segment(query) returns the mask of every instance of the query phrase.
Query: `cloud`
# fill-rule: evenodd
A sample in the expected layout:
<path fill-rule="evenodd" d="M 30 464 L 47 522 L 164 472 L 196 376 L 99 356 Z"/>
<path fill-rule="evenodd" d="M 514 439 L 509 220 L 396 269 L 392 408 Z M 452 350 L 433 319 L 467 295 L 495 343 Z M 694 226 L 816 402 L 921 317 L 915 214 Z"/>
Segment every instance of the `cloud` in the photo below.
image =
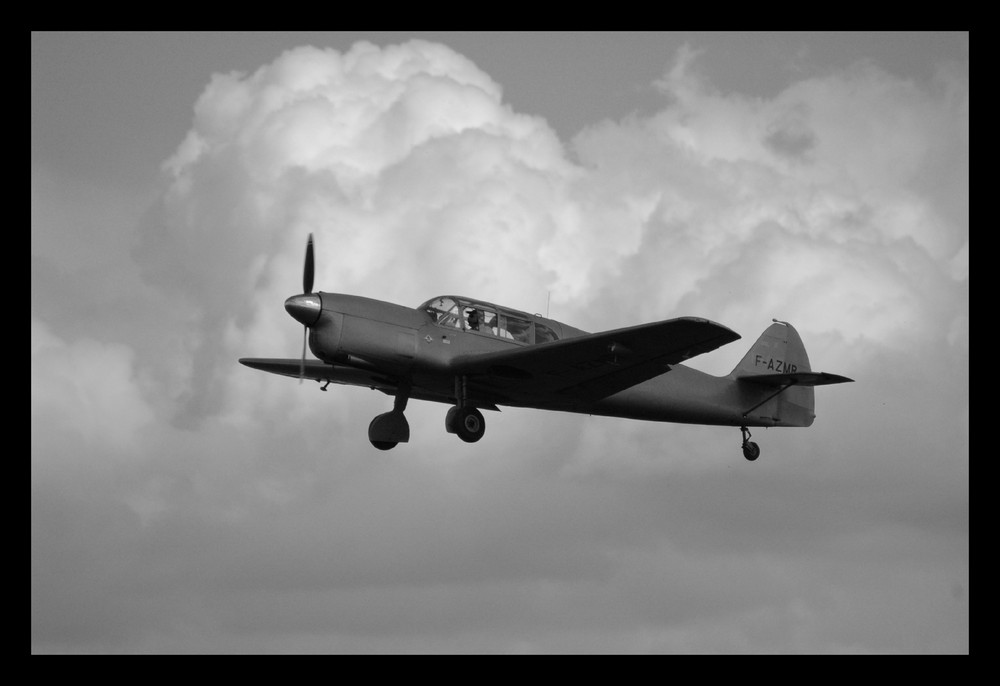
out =
<path fill-rule="evenodd" d="M 679 307 L 710 308 L 714 317 L 755 331 L 767 322 L 733 296 L 736 290 L 755 294 L 755 305 L 810 331 L 831 320 L 887 343 L 929 318 L 923 310 L 939 289 L 952 293 L 966 253 L 967 222 L 948 223 L 913 186 L 937 160 L 942 137 L 963 144 L 951 123 L 962 105 L 956 97 L 941 101 L 872 67 L 796 83 L 771 101 L 717 93 L 690 73 L 691 53 L 684 53 L 659 86 L 670 96 L 667 107 L 652 117 L 601 123 L 574 139 L 575 164 L 543 120 L 512 112 L 501 100 L 501 88 L 466 59 L 441 46 L 417 41 L 383 50 L 362 42 L 345 53 L 297 48 L 251 75 L 216 75 L 197 104 L 194 128 L 167 167 L 172 179 L 160 213 L 144 230 L 143 266 L 192 298 L 192 305 L 214 322 L 238 312 L 235 321 L 245 340 L 272 340 L 273 318 L 262 311 L 295 289 L 305 234 L 317 234 L 320 289 L 355 291 L 404 302 L 447 291 L 469 292 L 536 311 L 549 296 L 588 329 L 671 316 Z M 390 281 L 377 277 L 387 270 L 398 276 Z"/>
<path fill-rule="evenodd" d="M 943 176 L 962 171 L 943 150 L 963 145 L 960 98 L 938 99 L 871 67 L 796 83 L 770 101 L 717 93 L 687 72 L 682 59 L 660 85 L 671 97 L 669 106 L 653 117 L 606 123 L 581 133 L 574 142 L 600 207 L 622 208 L 613 233 L 633 248 L 589 285 L 593 291 L 620 280 L 620 272 L 640 270 L 643 302 L 652 302 L 660 312 L 674 312 L 682 301 L 705 308 L 723 321 L 758 327 L 731 309 L 759 310 L 792 321 L 807 331 L 825 329 L 820 319 L 891 345 L 915 325 L 937 328 L 943 312 L 929 311 L 928 305 L 953 301 L 961 285 L 948 261 L 962 261 L 968 238 L 968 215 L 949 222 L 921 192 L 919 179 L 937 170 Z M 751 296 L 754 308 L 736 295 L 741 292 Z M 949 296 L 935 299 L 938 288 Z"/>
<path fill-rule="evenodd" d="M 440 45 L 416 41 L 383 49 L 361 42 L 345 54 L 311 48 L 294 49 L 251 75 L 216 75 L 198 101 L 192 131 L 165 167 L 170 182 L 158 206 L 146 218 L 137 255 L 148 281 L 184 297 L 188 310 L 201 319 L 205 335 L 189 342 L 196 352 L 189 416 L 212 412 L 221 400 L 199 381 L 215 385 L 211 370 L 246 352 L 246 342 L 274 341 L 275 317 L 286 294 L 298 290 L 305 235 L 315 232 L 318 252 L 317 288 L 360 292 L 414 304 L 439 292 L 460 291 L 542 304 L 545 297 L 545 269 L 531 243 L 551 232 L 550 210 L 573 169 L 565 160 L 558 139 L 540 118 L 514 113 L 502 103 L 500 87 L 463 57 Z M 294 327 L 287 327 L 273 354 L 296 350 Z M 241 351 L 218 345 L 227 326 L 229 340 L 240 340 Z"/>
<path fill-rule="evenodd" d="M 66 441 L 65 449 L 72 446 L 82 454 L 90 454 L 95 448 L 125 455 L 140 444 L 140 432 L 154 420 L 153 410 L 145 401 L 133 367 L 134 353 L 126 346 L 117 343 L 105 344 L 89 339 L 81 339 L 70 344 L 56 337 L 44 323 L 31 319 L 32 429 L 33 442 Z M 64 449 L 55 452 L 65 454 L 72 451 Z"/>
<path fill-rule="evenodd" d="M 968 145 L 968 73 L 943 72 L 932 88 L 900 80 L 869 65 L 797 82 L 769 100 L 719 92 L 696 73 L 698 53 L 683 50 L 658 84 L 665 101 L 658 113 L 595 123 L 564 145 L 542 118 L 511 110 L 499 85 L 467 58 L 440 44 L 415 41 L 387 48 L 361 42 L 345 52 L 304 47 L 288 51 L 252 73 L 215 74 L 196 103 L 191 130 L 164 165 L 160 199 L 141 219 L 132 254 L 155 312 L 108 338 L 60 333 L 32 312 L 33 645 L 125 650 L 692 650 L 954 650 L 963 613 L 952 589 L 967 587 L 968 365 L 968 217 L 960 183 L 927 193 L 930 178 L 962 176 Z M 298 356 L 302 330 L 283 312 L 282 301 L 299 290 L 305 238 L 317 237 L 316 287 L 416 305 L 439 293 L 461 293 L 541 312 L 551 291 L 553 317 L 592 331 L 683 315 L 705 316 L 739 330 L 745 339 L 694 366 L 727 374 L 772 316 L 792 321 L 801 331 L 816 367 L 858 378 L 858 384 L 819 394 L 820 419 L 810 432 L 768 432 L 763 470 L 744 470 L 736 431 L 657 425 L 517 410 L 491 414 L 483 443 L 459 447 L 443 430 L 443 406 L 411 402 L 412 443 L 373 458 L 363 428 L 390 400 L 362 389 L 317 389 L 239 367 L 238 356 Z M 860 572 L 884 537 L 914 545 L 901 556 L 876 552 L 879 580 L 920 563 L 883 607 L 896 626 L 867 611 L 875 630 L 854 637 L 849 612 Z M 907 620 L 929 626 L 925 643 L 904 634 Z M 914 504 L 931 502 L 937 515 L 929 523 Z M 107 458 L 91 473 L 82 466 L 97 454 Z M 914 604 L 931 585 L 946 593 Z M 864 603 L 880 597 L 865 585 Z"/>

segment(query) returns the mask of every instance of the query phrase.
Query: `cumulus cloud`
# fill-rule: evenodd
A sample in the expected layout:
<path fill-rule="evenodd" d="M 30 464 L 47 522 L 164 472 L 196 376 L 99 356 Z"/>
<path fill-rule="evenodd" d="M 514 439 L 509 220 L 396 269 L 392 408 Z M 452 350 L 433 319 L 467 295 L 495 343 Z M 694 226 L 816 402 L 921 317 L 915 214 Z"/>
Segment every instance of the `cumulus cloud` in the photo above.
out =
<path fill-rule="evenodd" d="M 575 169 L 565 160 L 559 140 L 541 118 L 518 114 L 502 103 L 500 87 L 465 58 L 440 45 L 418 42 L 382 49 L 362 42 L 343 55 L 333 50 L 295 49 L 251 75 L 215 75 L 196 105 L 193 128 L 175 155 L 164 165 L 170 182 L 162 201 L 146 220 L 138 256 L 149 280 L 186 297 L 188 307 L 203 319 L 206 334 L 189 343 L 197 352 L 191 399 L 196 414 L 211 412 L 221 399 L 206 387 L 217 385 L 210 371 L 247 352 L 246 342 L 275 344 L 269 354 L 287 354 L 296 349 L 294 327 L 275 326 L 283 298 L 299 289 L 302 252 L 307 234 L 315 232 L 318 252 L 316 288 L 359 293 L 415 304 L 440 292 L 469 292 L 530 307 L 545 302 L 547 272 L 538 255 L 537 242 L 553 232 L 553 214 Z M 220 345 L 222 329 L 229 324 L 227 340 L 240 341 L 242 352 Z M 274 332 L 283 328 L 288 335 L 276 341 Z"/>
<path fill-rule="evenodd" d="M 958 315 L 940 310 L 962 287 L 946 264 L 963 261 L 968 239 L 968 217 L 942 217 L 921 190 L 919 179 L 934 172 L 946 177 L 964 173 L 959 160 L 940 151 L 968 145 L 959 123 L 967 101 L 939 100 L 874 68 L 795 83 L 771 101 L 718 93 L 687 72 L 682 59 L 659 85 L 671 96 L 670 105 L 655 116 L 602 125 L 582 133 L 575 142 L 592 184 L 600 206 L 623 208 L 616 230 L 624 224 L 629 274 L 641 269 L 641 292 L 658 312 L 675 312 L 683 302 L 686 312 L 695 306 L 749 334 L 760 325 L 761 313 L 790 320 L 808 332 L 834 328 L 859 332 L 891 346 L 920 326 L 923 335 L 935 335 L 943 317 Z M 623 260 L 615 260 L 600 283 L 616 283 Z"/>
<path fill-rule="evenodd" d="M 149 277 L 190 296 L 190 305 L 213 325 L 211 340 L 194 341 L 203 371 L 240 353 L 218 346 L 220 321 L 234 322 L 243 341 L 262 341 L 291 352 L 294 331 L 275 341 L 276 303 L 297 289 L 304 237 L 316 233 L 319 260 L 316 286 L 410 303 L 443 291 L 471 293 L 537 312 L 550 297 L 566 318 L 593 330 L 686 313 L 711 316 L 753 337 L 771 316 L 792 320 L 806 331 L 853 330 L 888 344 L 931 319 L 924 310 L 938 292 L 951 293 L 966 253 L 967 225 L 938 215 L 916 184 L 938 160 L 943 138 L 964 144 L 952 123 L 964 104 L 956 97 L 942 101 L 872 67 L 796 83 L 771 101 L 719 93 L 690 73 L 694 54 L 685 51 L 660 83 L 669 105 L 653 116 L 595 125 L 573 140 L 574 162 L 542 119 L 511 111 L 503 102 L 501 88 L 467 59 L 440 45 L 417 41 L 384 49 L 362 42 L 346 53 L 310 48 L 294 49 L 252 74 L 215 75 L 195 107 L 194 127 L 166 166 L 171 182 L 161 205 L 147 223 L 139 254 Z"/>
<path fill-rule="evenodd" d="M 868 525 L 922 531 L 909 503 L 932 495 L 924 480 L 945 450 L 959 455 L 933 499 L 952 531 L 962 533 L 962 445 L 967 458 L 968 218 L 960 184 L 926 193 L 934 177 L 967 179 L 968 73 L 944 72 L 929 90 L 868 66 L 799 81 L 769 100 L 719 92 L 694 71 L 698 54 L 684 49 L 657 84 L 665 100 L 658 113 L 595 123 L 565 144 L 540 116 L 512 111 L 499 84 L 465 57 L 440 44 L 413 41 L 385 48 L 362 42 L 345 52 L 303 46 L 250 73 L 214 74 L 195 105 L 191 130 L 163 166 L 163 193 L 141 222 L 133 256 L 158 306 L 139 343 L 59 338 L 44 321 L 32 321 L 32 465 L 67 458 L 73 443 L 121 456 L 140 455 L 145 467 L 117 480 L 86 522 L 125 564 L 121 577 L 150 574 L 163 602 L 114 600 L 115 631 L 102 639 L 115 646 L 140 625 L 133 648 L 159 644 L 198 650 L 180 636 L 188 633 L 220 650 L 279 645 L 290 632 L 315 649 L 446 649 L 486 635 L 502 650 L 579 647 L 664 650 L 783 649 L 798 626 L 809 637 L 795 649 L 852 648 L 850 633 L 822 622 L 841 587 L 816 600 L 813 587 L 793 582 L 825 571 L 805 557 Z M 739 432 L 657 426 L 510 410 L 495 418 L 471 460 L 443 430 L 443 407 L 410 403 L 413 443 L 372 461 L 363 428 L 390 401 L 361 389 L 316 390 L 238 366 L 238 356 L 297 356 L 302 331 L 282 310 L 283 299 L 299 291 L 305 238 L 317 237 L 316 288 L 412 304 L 445 292 L 473 296 L 541 312 L 551 291 L 553 317 L 592 331 L 683 315 L 707 316 L 745 335 L 700 368 L 726 374 L 773 316 L 795 323 L 817 367 L 859 378 L 860 392 L 821 397 L 820 412 L 840 429 L 767 437 L 785 450 L 779 475 L 733 477 Z M 55 644 L 79 635 L 97 609 L 65 591 L 47 603 L 42 591 L 59 587 L 67 554 L 57 539 L 40 536 L 32 557 L 39 570 L 40 635 Z M 55 526 L 68 483 L 39 479 L 32 534 Z M 932 403 L 911 403 L 914 382 L 959 408 L 936 438 L 909 433 L 920 417 L 941 420 Z M 879 500 L 891 515 L 858 507 L 846 515 L 828 483 Z M 108 599 L 104 564 L 87 555 L 80 588 Z M 889 604 L 897 615 L 927 621 L 927 606 L 910 611 L 903 592 Z M 882 426 L 860 422 L 851 405 L 878 403 Z M 958 361 L 952 376 L 916 363 L 931 356 Z M 914 460 L 894 445 L 929 443 L 930 455 Z M 935 558 L 926 573 L 954 580 L 954 566 Z M 774 504 L 789 501 L 802 517 L 789 523 Z M 884 452 L 885 462 L 857 477 L 850 472 Z M 197 602 L 189 588 L 216 588 L 208 605 Z M 753 568 L 738 570 L 745 546 L 756 547 Z M 435 615 L 426 640 L 407 635 Z M 890 478 L 904 462 L 917 469 L 901 482 Z M 63 626 L 54 617 L 77 609 L 78 622 Z M 772 628 L 758 640 L 750 629 L 762 623 Z M 836 432 L 860 425 L 840 444 Z M 903 362 L 924 374 L 914 381 Z"/>

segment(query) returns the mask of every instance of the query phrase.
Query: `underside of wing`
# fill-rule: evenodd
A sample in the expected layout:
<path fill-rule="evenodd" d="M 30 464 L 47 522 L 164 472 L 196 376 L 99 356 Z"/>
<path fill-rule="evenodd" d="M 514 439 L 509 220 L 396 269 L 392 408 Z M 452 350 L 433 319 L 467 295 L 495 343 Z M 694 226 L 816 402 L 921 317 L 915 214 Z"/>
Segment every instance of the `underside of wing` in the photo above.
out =
<path fill-rule="evenodd" d="M 247 367 L 275 374 L 298 378 L 302 376 L 309 379 L 324 380 L 328 377 L 331 366 L 318 360 L 307 360 L 275 358 L 242 358 L 238 361 Z"/>
<path fill-rule="evenodd" d="M 456 373 L 468 375 L 474 384 L 493 394 L 497 401 L 514 403 L 534 401 L 545 398 L 590 402 L 608 396 L 669 371 L 671 366 L 739 339 L 739 335 L 722 325 L 701 318 L 680 318 L 566 339 L 508 351 L 466 356 L 455 361 Z"/>
<path fill-rule="evenodd" d="M 394 393 L 397 385 L 396 380 L 370 371 L 337 365 L 328 364 L 318 360 L 309 360 L 278 358 L 240 358 L 239 362 L 248 367 L 266 372 L 298 379 L 301 378 L 324 382 L 367 387 L 380 390 L 387 393 Z"/>
<path fill-rule="evenodd" d="M 318 360 L 307 360 L 303 363 L 301 359 L 274 358 L 242 358 L 238 361 L 247 367 L 266 372 L 298 379 L 302 378 L 324 383 L 364 387 L 380 391 L 391 396 L 396 394 L 399 382 L 397 378 L 369 370 L 337 365 L 328 364 Z M 423 400 L 448 403 L 454 402 L 453 394 L 426 387 L 413 387 L 410 391 L 410 397 Z M 482 409 L 497 410 L 496 406 L 484 400 L 477 399 L 472 404 Z"/>

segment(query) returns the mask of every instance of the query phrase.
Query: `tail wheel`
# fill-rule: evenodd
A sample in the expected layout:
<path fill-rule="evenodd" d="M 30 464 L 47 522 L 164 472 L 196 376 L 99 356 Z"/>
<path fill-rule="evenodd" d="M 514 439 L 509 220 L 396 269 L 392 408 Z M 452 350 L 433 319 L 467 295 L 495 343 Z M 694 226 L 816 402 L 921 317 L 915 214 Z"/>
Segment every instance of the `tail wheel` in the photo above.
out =
<path fill-rule="evenodd" d="M 751 434 L 749 430 L 746 426 L 741 427 L 741 432 L 743 437 L 742 444 L 742 448 L 744 456 L 748 461 L 755 461 L 759 456 L 761 451 L 757 443 L 750 441 Z"/>

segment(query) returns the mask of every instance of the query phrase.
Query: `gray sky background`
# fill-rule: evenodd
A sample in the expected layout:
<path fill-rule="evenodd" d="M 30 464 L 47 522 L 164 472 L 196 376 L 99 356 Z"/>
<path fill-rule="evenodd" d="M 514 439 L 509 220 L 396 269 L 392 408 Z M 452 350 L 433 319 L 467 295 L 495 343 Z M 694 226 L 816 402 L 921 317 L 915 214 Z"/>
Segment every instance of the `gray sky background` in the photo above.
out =
<path fill-rule="evenodd" d="M 33 652 L 591 652 L 966 653 L 969 649 L 969 43 L 967 34 L 358 34 L 70 34 L 32 33 L 31 225 L 31 643 Z M 416 305 L 437 294 L 458 293 L 544 313 L 590 331 L 686 315 L 708 317 L 738 331 L 744 339 L 691 363 L 712 374 L 727 374 L 774 316 L 797 326 L 816 369 L 850 376 L 855 384 L 817 389 L 817 421 L 810 429 L 756 430 L 763 457 L 745 462 L 738 429 L 658 424 L 511 409 L 489 414 L 486 438 L 471 446 L 444 432 L 445 405 L 410 402 L 411 442 L 385 454 L 367 444 L 366 426 L 392 399 L 365 389 L 304 385 L 237 365 L 239 356 L 297 357 L 302 330 L 282 309 L 283 300 L 300 290 L 303 246 L 310 231 L 317 237 L 316 287 Z"/>

